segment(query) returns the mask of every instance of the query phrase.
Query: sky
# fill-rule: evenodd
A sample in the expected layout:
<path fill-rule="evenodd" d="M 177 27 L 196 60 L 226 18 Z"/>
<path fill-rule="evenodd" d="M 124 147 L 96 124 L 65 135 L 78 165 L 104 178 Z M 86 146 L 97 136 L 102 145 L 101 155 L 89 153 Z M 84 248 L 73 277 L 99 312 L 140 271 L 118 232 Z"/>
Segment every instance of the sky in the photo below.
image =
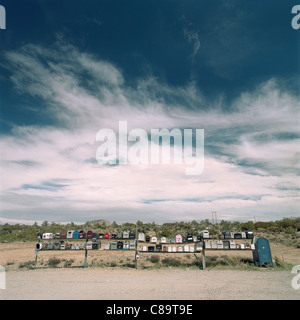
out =
<path fill-rule="evenodd" d="M 212 212 L 216 212 L 218 220 L 259 221 L 279 220 L 285 217 L 299 217 L 300 167 L 300 29 L 292 28 L 292 8 L 300 1 L 284 0 L 215 0 L 126 0 L 72 0 L 0 0 L 6 12 L 6 28 L 0 31 L 0 223 L 67 222 L 84 222 L 96 219 L 105 219 L 119 223 L 140 221 L 157 223 L 211 219 Z M 101 164 L 96 159 L 97 150 L 104 143 L 96 139 L 99 130 L 110 129 L 118 136 L 120 121 L 127 121 L 128 130 L 141 129 L 146 130 L 150 151 L 152 129 L 181 129 L 204 130 L 204 167 L 200 175 L 186 175 L 186 163 L 178 164 L 129 163 Z M 196 153 L 195 135 L 191 145 Z M 171 141 L 171 152 L 177 149 Z"/>

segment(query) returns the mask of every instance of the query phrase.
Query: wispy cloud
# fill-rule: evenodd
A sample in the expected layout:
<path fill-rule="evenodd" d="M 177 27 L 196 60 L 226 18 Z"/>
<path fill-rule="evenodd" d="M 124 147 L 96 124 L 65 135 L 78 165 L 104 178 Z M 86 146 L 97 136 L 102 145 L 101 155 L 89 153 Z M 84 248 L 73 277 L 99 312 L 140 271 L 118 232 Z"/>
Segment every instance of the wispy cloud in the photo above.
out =
<path fill-rule="evenodd" d="M 192 42 L 193 47 L 193 51 L 191 57 L 193 62 L 195 62 L 195 59 L 198 52 L 200 48 L 200 41 L 199 36 L 197 32 L 193 30 L 191 30 L 187 27 L 185 28 L 184 29 L 184 35 L 191 44 Z"/>
<path fill-rule="evenodd" d="M 60 38 L 54 46 L 49 48 L 28 44 L 15 51 L 5 52 L 7 67 L 11 74 L 11 80 L 19 94 L 28 94 L 39 99 L 41 112 L 53 120 L 49 125 L 13 126 L 10 135 L 2 135 L 0 140 L 2 173 L 1 188 L 2 200 L 2 218 L 11 218 L 64 221 L 71 220 L 83 221 L 100 216 L 112 220 L 168 220 L 201 219 L 214 210 L 218 210 L 218 216 L 247 219 L 255 212 L 257 217 L 297 215 L 300 196 L 292 190 L 299 188 L 299 100 L 285 89 L 280 87 L 275 79 L 258 85 L 256 90 L 242 93 L 230 106 L 220 104 L 219 96 L 213 101 L 206 98 L 199 88 L 192 82 L 183 87 L 174 87 L 150 77 L 138 79 L 136 87 L 128 87 L 121 71 L 112 63 L 83 52 Z M 187 176 L 179 165 L 153 165 L 101 166 L 94 161 L 98 145 L 95 140 L 97 130 L 109 127 L 117 132 L 119 120 L 128 120 L 128 130 L 142 128 L 148 131 L 153 128 L 205 128 L 205 169 L 200 177 Z M 194 44 L 193 57 L 197 54 L 200 45 L 198 35 L 189 29 L 186 33 L 186 38 Z"/>

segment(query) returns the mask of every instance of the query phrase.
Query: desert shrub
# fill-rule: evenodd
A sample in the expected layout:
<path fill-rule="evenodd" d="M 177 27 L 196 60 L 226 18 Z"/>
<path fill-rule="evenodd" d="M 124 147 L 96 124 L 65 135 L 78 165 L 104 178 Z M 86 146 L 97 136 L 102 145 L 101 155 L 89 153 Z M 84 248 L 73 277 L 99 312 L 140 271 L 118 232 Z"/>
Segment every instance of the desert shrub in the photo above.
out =
<path fill-rule="evenodd" d="M 71 260 L 66 260 L 64 263 L 64 267 L 66 267 L 66 268 L 71 266 L 74 261 L 73 259 L 69 259 Z"/>
<path fill-rule="evenodd" d="M 232 267 L 240 267 L 245 268 L 243 267 L 248 266 L 253 263 L 252 259 L 247 257 L 231 257 L 224 255 L 220 256 L 207 256 L 206 259 L 206 266 L 211 268 L 227 266 Z"/>
<path fill-rule="evenodd" d="M 157 255 L 151 255 L 150 260 L 152 263 L 158 263 L 160 261 L 160 257 Z"/>
<path fill-rule="evenodd" d="M 180 266 L 181 264 L 181 263 L 178 259 L 174 258 L 171 258 L 167 257 L 163 259 L 162 262 L 164 265 L 169 266 Z"/>
<path fill-rule="evenodd" d="M 48 261 L 48 265 L 50 268 L 54 268 L 58 266 L 57 265 L 61 262 L 61 259 L 57 258 L 53 257 L 55 258 L 50 258 Z"/>
<path fill-rule="evenodd" d="M 24 262 L 23 262 L 19 264 L 19 268 L 22 269 L 22 268 L 26 268 L 30 269 L 33 268 L 35 262 L 31 260 L 28 261 Z"/>
<path fill-rule="evenodd" d="M 110 265 L 112 267 L 116 267 L 117 265 L 117 263 L 115 262 L 111 262 Z"/>
<path fill-rule="evenodd" d="M 282 260 L 276 256 L 274 258 L 274 266 L 280 269 L 288 269 L 290 266 L 291 265 L 287 263 Z"/>

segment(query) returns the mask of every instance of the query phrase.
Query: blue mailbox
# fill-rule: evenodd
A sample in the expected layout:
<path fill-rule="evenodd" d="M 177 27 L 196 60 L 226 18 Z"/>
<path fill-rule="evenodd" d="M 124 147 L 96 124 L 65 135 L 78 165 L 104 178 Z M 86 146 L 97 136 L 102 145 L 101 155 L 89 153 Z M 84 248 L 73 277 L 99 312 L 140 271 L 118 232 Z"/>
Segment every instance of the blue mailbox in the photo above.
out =
<path fill-rule="evenodd" d="M 254 245 L 255 243 L 255 248 L 253 251 L 253 260 L 255 265 L 259 265 L 260 268 L 263 263 L 271 263 L 273 268 L 273 264 L 269 242 L 267 239 L 260 237 L 259 238 L 255 238 Z"/>
<path fill-rule="evenodd" d="M 74 239 L 78 239 L 79 237 L 79 231 L 75 230 L 73 233 L 72 238 Z"/>

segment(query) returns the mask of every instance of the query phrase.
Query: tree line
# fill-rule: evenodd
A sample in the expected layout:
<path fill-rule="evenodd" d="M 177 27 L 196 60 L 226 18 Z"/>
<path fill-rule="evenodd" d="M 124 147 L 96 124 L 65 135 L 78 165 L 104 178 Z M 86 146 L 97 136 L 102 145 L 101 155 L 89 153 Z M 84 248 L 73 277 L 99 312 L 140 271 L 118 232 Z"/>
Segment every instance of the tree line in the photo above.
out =
<path fill-rule="evenodd" d="M 294 234 L 300 231 L 300 218 L 284 218 L 277 221 L 259 221 L 255 222 L 251 221 L 246 222 L 232 221 L 227 221 L 223 220 L 218 223 L 211 223 L 208 219 L 199 221 L 194 220 L 187 222 L 182 221 L 178 222 L 167 222 L 162 224 L 158 224 L 154 222 L 146 223 L 139 221 L 135 223 L 127 222 L 119 224 L 115 221 L 109 223 L 94 221 L 88 221 L 83 224 L 76 224 L 72 222 L 67 224 L 63 224 L 45 221 L 39 225 L 36 221 L 33 225 L 17 224 L 8 224 L 0 225 L 0 242 L 29 241 L 35 241 L 37 238 L 37 234 L 46 232 L 55 233 L 61 230 L 92 230 L 96 232 L 108 232 L 113 233 L 119 230 L 137 230 L 137 232 L 142 232 L 146 234 L 150 233 L 155 234 L 159 237 L 163 236 L 167 237 L 171 237 L 178 233 L 185 234 L 190 233 L 194 235 L 199 234 L 202 230 L 207 229 L 211 234 L 216 234 L 224 230 L 232 231 L 233 232 L 246 230 L 272 232 L 284 232 L 290 234 Z"/>

